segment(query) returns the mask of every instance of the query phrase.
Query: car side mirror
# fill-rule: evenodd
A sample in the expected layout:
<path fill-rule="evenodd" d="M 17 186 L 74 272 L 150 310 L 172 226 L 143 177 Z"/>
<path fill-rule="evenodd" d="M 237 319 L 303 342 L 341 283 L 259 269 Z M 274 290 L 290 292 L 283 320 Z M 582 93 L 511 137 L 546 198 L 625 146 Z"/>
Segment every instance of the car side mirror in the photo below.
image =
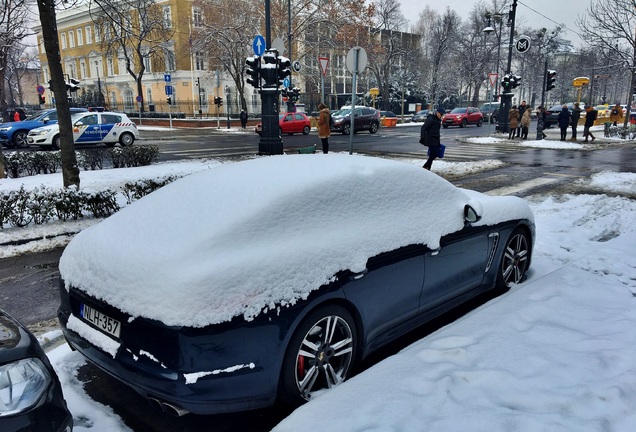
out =
<path fill-rule="evenodd" d="M 481 213 L 482 212 L 478 210 L 474 207 L 473 206 L 474 202 L 473 202 L 466 204 L 464 207 L 464 220 L 466 224 L 471 224 L 477 222 L 482 218 Z M 479 207 L 481 206 L 477 206 L 475 207 Z"/>
<path fill-rule="evenodd" d="M 47 123 L 51 120 L 47 117 L 46 117 L 41 121 L 46 124 Z"/>
<path fill-rule="evenodd" d="M 75 123 L 75 126 L 81 126 L 85 124 L 81 121 L 79 121 Z"/>

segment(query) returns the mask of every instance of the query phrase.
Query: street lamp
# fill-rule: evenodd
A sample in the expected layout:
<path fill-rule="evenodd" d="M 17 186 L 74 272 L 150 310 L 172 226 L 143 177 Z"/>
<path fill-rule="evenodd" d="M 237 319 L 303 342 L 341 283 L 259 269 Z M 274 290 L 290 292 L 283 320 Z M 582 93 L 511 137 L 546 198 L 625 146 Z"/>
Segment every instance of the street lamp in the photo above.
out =
<path fill-rule="evenodd" d="M 499 76 L 500 59 L 501 45 L 502 28 L 503 20 L 503 15 L 500 13 L 491 14 L 490 12 L 486 12 L 486 17 L 488 20 L 488 26 L 482 30 L 488 35 L 494 32 L 496 32 L 497 40 L 497 51 L 496 70 L 495 72 L 498 78 Z M 493 18 L 495 23 L 495 24 L 499 23 L 499 29 L 497 33 L 496 28 L 491 26 Z M 498 100 L 499 92 L 499 86 L 495 86 L 495 94 Z"/>
<path fill-rule="evenodd" d="M 508 132 L 509 128 L 509 119 L 508 117 L 512 99 L 513 93 L 509 91 L 501 94 L 501 101 L 499 118 L 499 122 L 497 126 L 497 130 L 504 133 Z M 513 0 L 508 17 L 508 24 L 510 28 L 509 49 L 506 72 L 506 75 L 511 75 L 512 54 L 514 42 L 514 34 L 516 14 L 517 0 Z"/>
<path fill-rule="evenodd" d="M 230 109 L 231 103 L 230 98 L 231 94 L 231 90 L 229 86 L 226 86 L 225 89 L 226 99 L 227 103 L 226 107 L 227 117 L 227 129 L 230 129 Z"/>

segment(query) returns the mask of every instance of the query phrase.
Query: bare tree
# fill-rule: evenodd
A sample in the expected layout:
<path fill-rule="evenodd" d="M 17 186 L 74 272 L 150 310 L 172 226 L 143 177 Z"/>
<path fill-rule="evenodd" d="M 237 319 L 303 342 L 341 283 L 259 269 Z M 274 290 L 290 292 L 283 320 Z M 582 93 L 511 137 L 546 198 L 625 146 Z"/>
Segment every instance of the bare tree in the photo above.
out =
<path fill-rule="evenodd" d="M 174 34 L 174 27 L 172 19 L 172 12 L 167 5 L 159 5 L 156 0 L 94 0 L 95 8 L 92 2 L 89 11 L 93 20 L 102 31 L 101 42 L 104 52 L 117 58 L 123 57 L 127 73 L 135 80 L 137 88 L 137 95 L 144 99 L 142 81 L 147 69 L 146 63 L 159 58 L 165 58 L 168 45 Z M 146 110 L 142 101 L 140 111 Z"/>
<path fill-rule="evenodd" d="M 456 41 L 459 28 L 461 21 L 457 13 L 447 8 L 443 15 L 438 15 L 432 24 L 430 36 L 431 60 L 431 77 L 430 92 L 434 104 L 438 106 L 438 93 L 442 90 L 448 94 L 450 89 L 450 74 L 441 74 L 443 64 L 450 59 Z"/>
<path fill-rule="evenodd" d="M 55 0 L 38 0 L 37 2 L 46 54 L 51 76 L 51 89 L 55 97 L 60 135 L 61 162 L 64 187 L 75 186 L 79 189 L 80 183 L 79 168 L 77 162 L 74 145 L 69 104 L 66 94 L 66 85 L 63 74 L 61 57 L 59 48 L 55 6 Z"/>
<path fill-rule="evenodd" d="M 623 122 L 626 127 L 629 120 L 629 114 L 633 100 L 633 90 L 636 86 L 636 0 L 593 0 L 585 16 L 578 19 L 578 24 L 583 30 L 585 41 L 594 48 L 604 50 L 621 59 L 626 70 L 631 72 L 630 87 L 628 93 L 627 113 Z"/>

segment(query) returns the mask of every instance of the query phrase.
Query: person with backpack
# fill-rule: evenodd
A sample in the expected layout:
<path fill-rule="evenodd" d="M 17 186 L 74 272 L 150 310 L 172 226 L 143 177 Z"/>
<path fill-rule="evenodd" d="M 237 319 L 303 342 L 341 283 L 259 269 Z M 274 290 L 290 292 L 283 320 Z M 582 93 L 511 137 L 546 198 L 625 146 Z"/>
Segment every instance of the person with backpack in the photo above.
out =
<path fill-rule="evenodd" d="M 441 147 L 440 136 L 440 129 L 442 122 L 442 118 L 445 114 L 445 111 L 443 107 L 438 107 L 436 111 L 431 111 L 428 116 L 424 124 L 422 125 L 420 133 L 420 143 L 429 148 L 429 158 L 423 166 L 424 169 L 429 170 L 431 169 L 434 159 L 438 157 L 439 151 Z"/>
<path fill-rule="evenodd" d="M 327 154 L 329 149 L 328 139 L 331 133 L 331 115 L 329 110 L 325 104 L 321 103 L 318 106 L 319 113 L 320 112 L 318 120 L 318 135 L 321 140 L 322 144 L 322 148 L 323 154 Z"/>
<path fill-rule="evenodd" d="M 617 122 L 620 121 L 623 117 L 623 111 L 621 106 L 617 103 L 612 109 L 610 112 L 610 116 L 609 120 L 613 123 L 613 126 L 617 126 Z"/>

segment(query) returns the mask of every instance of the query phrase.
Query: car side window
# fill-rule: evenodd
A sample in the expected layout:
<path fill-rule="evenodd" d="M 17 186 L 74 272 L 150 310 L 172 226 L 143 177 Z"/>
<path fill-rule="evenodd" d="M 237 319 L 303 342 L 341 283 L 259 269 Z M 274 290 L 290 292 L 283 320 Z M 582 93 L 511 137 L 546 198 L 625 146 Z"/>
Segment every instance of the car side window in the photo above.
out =
<path fill-rule="evenodd" d="M 46 116 L 49 120 L 57 120 L 57 112 L 55 111 L 51 112 Z"/>
<path fill-rule="evenodd" d="M 302 114 L 295 114 L 295 118 L 296 120 L 300 120 L 300 121 L 304 120 L 304 118 Z"/>
<path fill-rule="evenodd" d="M 121 121 L 121 117 L 117 115 L 113 114 L 102 114 L 101 116 L 102 124 L 111 124 L 120 123 Z"/>
<path fill-rule="evenodd" d="M 286 117 L 285 115 L 284 121 L 287 122 L 291 121 L 293 120 L 293 116 L 291 115 L 287 115 Z"/>
<path fill-rule="evenodd" d="M 89 115 L 91 116 L 86 116 L 78 120 L 78 122 L 80 122 L 84 124 L 85 125 L 94 125 L 98 124 L 98 122 L 97 115 Z"/>

